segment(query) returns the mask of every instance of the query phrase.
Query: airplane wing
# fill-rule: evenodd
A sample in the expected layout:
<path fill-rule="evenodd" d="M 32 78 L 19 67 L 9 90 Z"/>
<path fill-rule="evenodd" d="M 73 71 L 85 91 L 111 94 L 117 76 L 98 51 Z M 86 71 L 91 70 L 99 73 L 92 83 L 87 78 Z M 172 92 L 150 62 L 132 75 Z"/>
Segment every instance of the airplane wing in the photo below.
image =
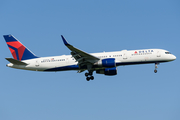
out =
<path fill-rule="evenodd" d="M 66 46 L 72 51 L 71 54 L 76 60 L 77 61 L 79 66 L 81 67 L 81 66 L 89 64 L 93 64 L 100 60 L 98 57 L 94 56 L 83 51 L 76 48 L 69 44 L 65 38 L 61 35 L 63 41 Z"/>

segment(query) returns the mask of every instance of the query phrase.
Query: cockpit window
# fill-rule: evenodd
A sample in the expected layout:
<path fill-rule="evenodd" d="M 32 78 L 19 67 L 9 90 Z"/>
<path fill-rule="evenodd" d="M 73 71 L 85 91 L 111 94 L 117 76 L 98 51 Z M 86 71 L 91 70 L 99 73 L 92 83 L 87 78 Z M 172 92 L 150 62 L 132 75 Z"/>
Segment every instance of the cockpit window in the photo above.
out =
<path fill-rule="evenodd" d="M 172 54 L 169 52 L 165 52 L 165 54 Z"/>

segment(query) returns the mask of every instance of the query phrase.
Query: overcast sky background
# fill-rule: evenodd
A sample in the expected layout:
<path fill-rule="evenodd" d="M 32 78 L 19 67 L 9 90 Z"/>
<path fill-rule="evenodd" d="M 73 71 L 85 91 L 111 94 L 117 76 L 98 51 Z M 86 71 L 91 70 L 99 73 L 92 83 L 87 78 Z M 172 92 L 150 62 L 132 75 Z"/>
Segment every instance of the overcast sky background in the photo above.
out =
<path fill-rule="evenodd" d="M 180 0 L 153 0 L 149 1 L 143 0 L 87 0 L 33 0 L 28 1 L 24 0 L 3 0 L 0 4 L 0 35 L 2 36 L 0 42 L 0 97 L 0 120 L 121 120 L 180 120 L 180 62 L 179 58 L 180 54 Z M 159 48 L 168 50 L 178 58 L 175 61 L 167 63 L 163 63 L 158 66 L 158 74 L 153 73 L 155 64 L 127 66 L 122 66 L 118 67 L 118 75 L 110 77 L 104 75 L 94 74 L 95 80 L 87 82 L 84 73 L 76 73 L 76 71 L 56 72 L 49 73 L 45 72 L 38 72 L 19 70 L 6 67 L 9 62 L 4 59 L 7 57 L 12 57 L 10 52 L 3 38 L 7 34 L 11 34 L 18 38 L 21 42 L 38 56 L 42 57 L 47 56 L 66 55 L 70 54 L 70 50 L 62 42 L 60 35 L 62 35 L 74 46 L 82 50 L 90 53 L 106 51 L 114 51 L 153 48 Z"/>

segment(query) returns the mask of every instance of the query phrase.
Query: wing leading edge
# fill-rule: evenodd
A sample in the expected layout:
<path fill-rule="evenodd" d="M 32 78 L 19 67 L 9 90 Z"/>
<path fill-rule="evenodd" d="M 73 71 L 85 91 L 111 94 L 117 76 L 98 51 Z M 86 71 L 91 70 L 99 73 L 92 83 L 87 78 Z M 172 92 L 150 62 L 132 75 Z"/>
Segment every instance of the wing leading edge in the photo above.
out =
<path fill-rule="evenodd" d="M 83 51 L 79 49 L 74 47 L 67 42 L 67 41 L 63 36 L 62 34 L 61 36 L 64 43 L 71 51 L 71 55 L 75 58 L 78 63 L 78 64 L 80 67 L 84 65 L 93 64 L 100 60 L 100 59 L 94 56 Z"/>

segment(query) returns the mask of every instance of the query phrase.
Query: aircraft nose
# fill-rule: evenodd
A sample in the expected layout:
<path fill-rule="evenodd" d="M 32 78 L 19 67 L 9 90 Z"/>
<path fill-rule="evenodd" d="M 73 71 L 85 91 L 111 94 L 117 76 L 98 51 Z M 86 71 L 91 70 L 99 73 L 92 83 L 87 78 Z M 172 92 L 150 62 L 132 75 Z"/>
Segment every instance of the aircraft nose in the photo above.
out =
<path fill-rule="evenodd" d="M 174 61 L 176 58 L 176 56 L 174 54 L 173 57 Z"/>

